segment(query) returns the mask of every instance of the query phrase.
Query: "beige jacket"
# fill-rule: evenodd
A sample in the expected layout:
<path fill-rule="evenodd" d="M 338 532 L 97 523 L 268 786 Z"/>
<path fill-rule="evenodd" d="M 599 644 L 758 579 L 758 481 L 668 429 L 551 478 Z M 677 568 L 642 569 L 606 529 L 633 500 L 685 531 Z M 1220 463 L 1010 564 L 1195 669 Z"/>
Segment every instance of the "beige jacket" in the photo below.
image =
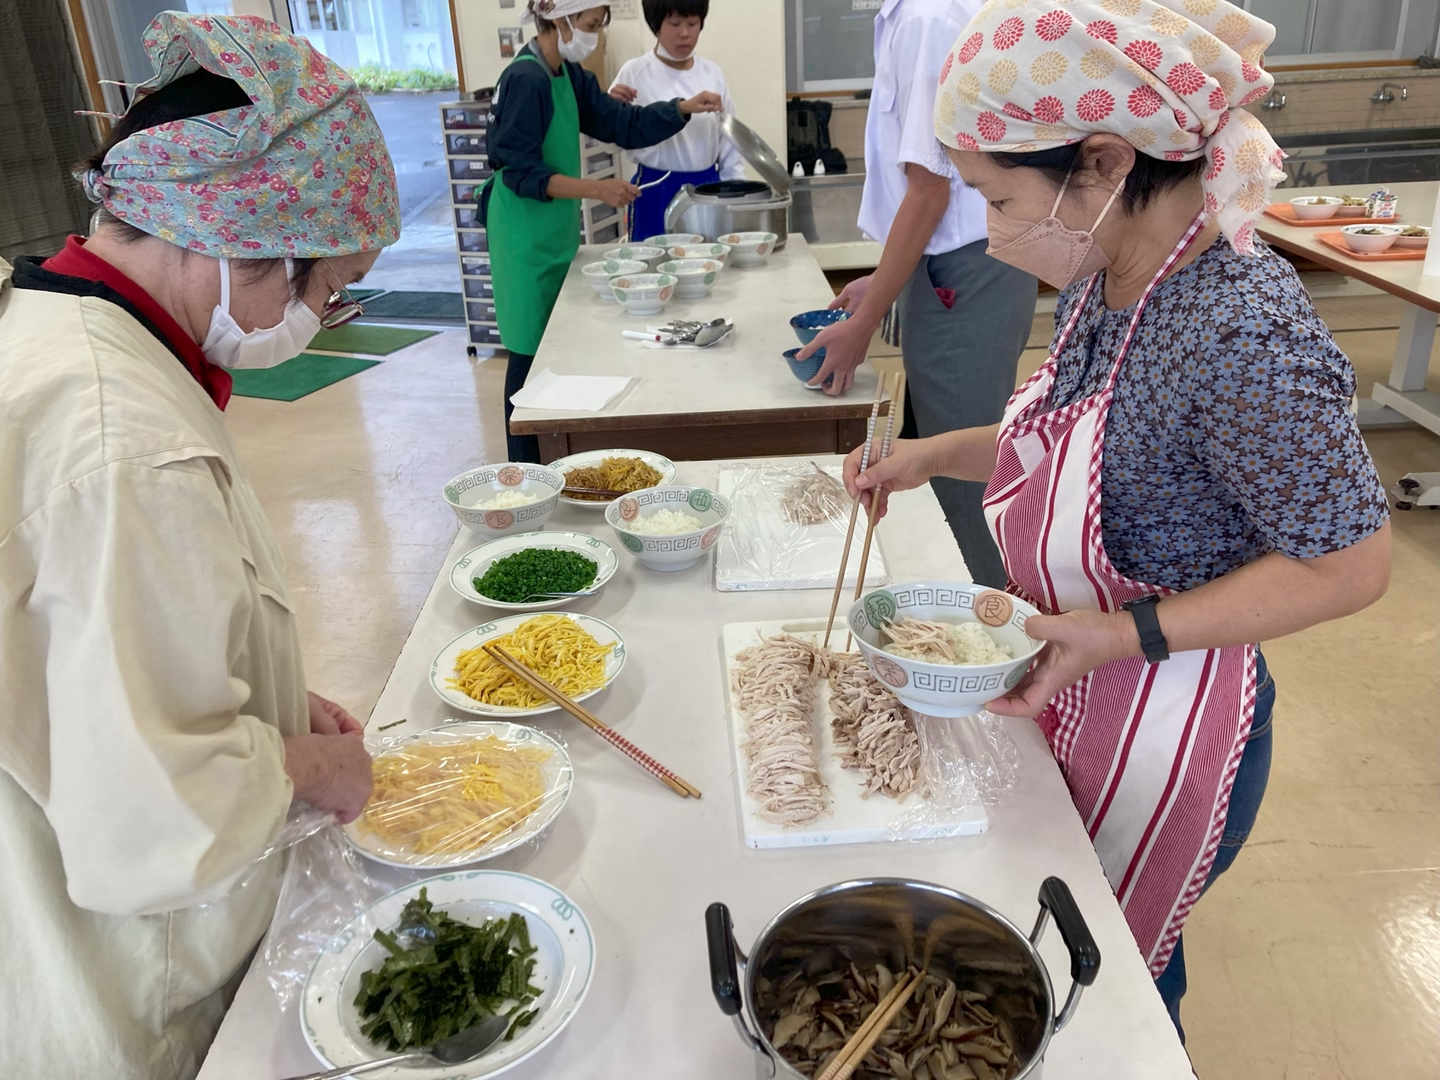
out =
<path fill-rule="evenodd" d="M 292 793 L 283 769 L 283 737 L 308 730 L 304 679 L 280 552 L 213 403 L 175 357 L 125 310 L 104 300 L 13 288 L 10 266 L 0 260 L 0 1032 L 0 1078 L 26 1080 L 87 1076 L 118 1080 L 170 1080 L 194 1076 L 224 1011 L 219 991 L 237 972 L 269 924 L 278 885 L 278 859 L 251 868 L 285 817 Z"/>

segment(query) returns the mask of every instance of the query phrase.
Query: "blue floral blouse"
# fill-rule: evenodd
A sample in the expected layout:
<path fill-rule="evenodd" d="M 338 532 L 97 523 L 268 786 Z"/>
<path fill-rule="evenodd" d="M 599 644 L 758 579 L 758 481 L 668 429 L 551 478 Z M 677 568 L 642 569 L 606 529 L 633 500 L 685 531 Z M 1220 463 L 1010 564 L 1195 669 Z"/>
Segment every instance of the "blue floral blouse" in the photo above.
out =
<path fill-rule="evenodd" d="M 1192 263 L 1161 283 L 1150 300 L 1118 380 L 1106 431 L 1102 477 L 1102 530 L 1107 553 L 1118 571 L 1136 580 L 1179 590 L 1194 588 L 1274 550 L 1295 558 L 1310 558 L 1348 547 L 1379 529 L 1389 517 L 1386 496 L 1350 408 L 1356 380 L 1353 368 L 1317 314 L 1293 267 L 1257 241 L 1257 256 L 1239 256 L 1222 237 Z M 1098 282 L 1058 365 L 1047 409 L 1059 408 L 1102 390 L 1134 310 L 1107 311 Z M 1062 292 L 1056 315 L 1057 335 L 1084 291 L 1083 281 Z"/>

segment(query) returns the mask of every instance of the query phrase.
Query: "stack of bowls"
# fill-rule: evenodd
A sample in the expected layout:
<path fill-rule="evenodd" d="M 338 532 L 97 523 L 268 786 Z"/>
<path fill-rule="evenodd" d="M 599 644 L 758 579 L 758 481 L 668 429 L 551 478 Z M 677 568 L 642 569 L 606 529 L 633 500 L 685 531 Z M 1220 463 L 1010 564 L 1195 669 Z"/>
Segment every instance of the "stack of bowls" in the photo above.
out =
<path fill-rule="evenodd" d="M 605 517 L 623 546 L 649 569 L 667 572 L 685 570 L 697 564 L 711 549 L 719 538 L 730 509 L 729 500 L 707 489 L 681 486 L 663 486 L 640 491 L 615 500 L 606 508 Z M 685 513 L 701 522 L 697 529 L 677 534 L 655 534 L 634 531 L 634 525 L 664 509 Z"/>
<path fill-rule="evenodd" d="M 601 299 L 607 302 L 614 302 L 615 298 L 609 284 L 611 278 L 622 275 L 647 272 L 648 268 L 646 263 L 636 260 L 625 260 L 608 259 L 584 265 L 581 269 L 582 274 Z"/>
<path fill-rule="evenodd" d="M 535 464 L 505 462 L 469 470 L 458 475 L 444 486 L 443 496 L 460 521 L 480 536 L 491 539 L 517 533 L 532 532 L 542 528 L 555 509 L 565 482 L 561 472 Z M 489 505 L 505 494 L 517 492 L 522 495 L 534 495 L 534 501 L 506 507 Z"/>

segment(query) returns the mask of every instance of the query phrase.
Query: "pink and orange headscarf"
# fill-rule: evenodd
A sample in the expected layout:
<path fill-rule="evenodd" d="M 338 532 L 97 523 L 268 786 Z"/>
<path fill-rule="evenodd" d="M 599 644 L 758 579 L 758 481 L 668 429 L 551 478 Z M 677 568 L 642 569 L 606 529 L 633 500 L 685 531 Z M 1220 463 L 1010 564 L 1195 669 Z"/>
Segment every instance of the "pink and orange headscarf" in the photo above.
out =
<path fill-rule="evenodd" d="M 118 218 L 169 242 L 209 256 L 228 258 L 327 257 L 378 249 L 399 239 L 400 215 L 394 168 L 380 130 L 361 92 L 346 72 L 305 41 L 256 16 L 204 16 L 164 11 L 148 26 L 143 43 L 157 74 L 136 90 L 140 97 L 202 68 L 234 80 L 252 100 L 248 106 L 158 125 L 125 138 L 107 153 L 102 168 L 76 174 L 88 196 Z"/>
<path fill-rule="evenodd" d="M 934 112 L 936 135 L 944 145 L 964 150 L 1026 152 L 1072 144 L 1098 132 L 1117 133 L 1146 155 L 1177 161 L 1208 157 L 1209 166 L 1202 176 L 1206 208 L 1238 252 L 1252 254 L 1254 224 L 1269 203 L 1269 191 L 1282 177 L 1283 153 L 1261 123 L 1241 107 L 1266 96 L 1274 81 L 1260 66 L 1263 54 L 1275 37 L 1275 27 L 1222 0 L 990 0 L 961 34 L 944 66 Z"/>

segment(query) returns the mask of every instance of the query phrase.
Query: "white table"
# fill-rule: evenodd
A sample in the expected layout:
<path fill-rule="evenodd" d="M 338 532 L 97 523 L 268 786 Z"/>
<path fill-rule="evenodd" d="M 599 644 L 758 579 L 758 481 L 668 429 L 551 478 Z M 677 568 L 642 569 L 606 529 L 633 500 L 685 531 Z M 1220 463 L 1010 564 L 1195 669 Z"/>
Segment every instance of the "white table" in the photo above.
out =
<path fill-rule="evenodd" d="M 616 447 L 647 449 L 681 460 L 795 453 L 843 453 L 862 442 L 878 376 L 868 364 L 857 370 L 855 386 L 843 397 L 806 389 L 793 375 L 781 354 L 799 344 L 788 322 L 796 313 L 825 308 L 835 296 L 803 236 L 792 232 L 785 247 L 760 267 L 727 267 L 719 276 L 708 299 L 672 300 L 661 315 L 632 317 L 622 306 L 600 300 L 579 269 L 601 258 L 602 246 L 582 247 L 572 264 L 535 357 L 533 373 L 548 368 L 559 374 L 621 375 L 635 379 L 628 389 L 599 412 L 516 408 L 510 422 L 513 433 L 538 435 L 543 461 L 580 451 Z M 706 350 L 660 349 L 621 336 L 622 332 L 677 319 L 704 321 L 723 316 L 731 319 L 737 328 L 726 339 Z"/>
<path fill-rule="evenodd" d="M 1046 1080 L 1165 1080 L 1193 1074 L 1043 738 L 1028 720 L 1010 725 L 1023 759 L 1023 780 L 1006 802 L 992 810 L 988 834 L 943 841 L 755 851 L 741 843 L 734 762 L 725 714 L 720 629 L 726 622 L 821 616 L 828 611 L 829 591 L 719 594 L 711 588 L 711 562 L 678 574 L 653 574 L 619 548 L 623 567 L 599 595 L 576 606 L 619 627 L 629 646 L 628 666 L 615 685 L 588 703 L 593 710 L 704 792 L 703 801 L 683 801 L 561 713 L 537 725 L 567 741 L 576 769 L 575 793 L 541 850 L 511 853 L 489 865 L 535 875 L 567 891 L 592 923 L 598 943 L 595 983 L 571 1025 L 548 1047 L 507 1074 L 518 1080 L 603 1080 L 680 1075 L 728 1080 L 753 1075 L 754 1059 L 710 992 L 703 915 L 708 903 L 723 899 L 733 912 L 738 939 L 747 948 L 771 917 L 790 902 L 825 884 L 867 876 L 904 876 L 943 883 L 986 901 L 1028 930 L 1037 914 L 1036 892 L 1046 875 L 1066 880 L 1102 952 L 1102 967 L 1068 1027 L 1054 1038 L 1045 1062 Z M 294 1008 L 282 1014 L 258 966 L 248 973 L 200 1074 L 200 1080 L 265 1080 L 316 1071 Z M 448 585 L 449 565 L 476 542 L 462 533 L 421 613 L 369 722 L 369 731 L 405 718 L 389 735 L 430 728 L 448 716 L 426 681 L 433 656 L 456 634 L 487 619 L 486 610 L 460 599 Z M 895 580 L 968 577 L 932 493 L 926 488 L 894 497 L 879 536 Z M 1069 992 L 1068 956 L 1053 925 L 1040 945 L 1059 998 Z M 561 506 L 549 525 L 613 538 L 599 513 Z M 679 483 L 715 485 L 718 462 L 681 464 Z"/>
<path fill-rule="evenodd" d="M 1371 398 L 1360 402 L 1359 423 L 1362 428 L 1395 426 L 1415 422 L 1440 435 L 1440 395 L 1425 388 L 1440 307 L 1440 279 L 1422 275 L 1424 261 L 1363 261 L 1352 259 L 1315 239 L 1318 233 L 1339 231 L 1346 222 L 1338 218 L 1318 226 L 1289 225 L 1268 216 L 1262 218 L 1256 231 L 1267 242 L 1373 286 L 1407 302 L 1388 383 L 1375 383 Z M 1403 224 L 1431 225 L 1440 181 L 1393 184 Z M 1275 201 L 1306 195 L 1368 194 L 1349 187 L 1315 187 L 1276 190 Z"/>

